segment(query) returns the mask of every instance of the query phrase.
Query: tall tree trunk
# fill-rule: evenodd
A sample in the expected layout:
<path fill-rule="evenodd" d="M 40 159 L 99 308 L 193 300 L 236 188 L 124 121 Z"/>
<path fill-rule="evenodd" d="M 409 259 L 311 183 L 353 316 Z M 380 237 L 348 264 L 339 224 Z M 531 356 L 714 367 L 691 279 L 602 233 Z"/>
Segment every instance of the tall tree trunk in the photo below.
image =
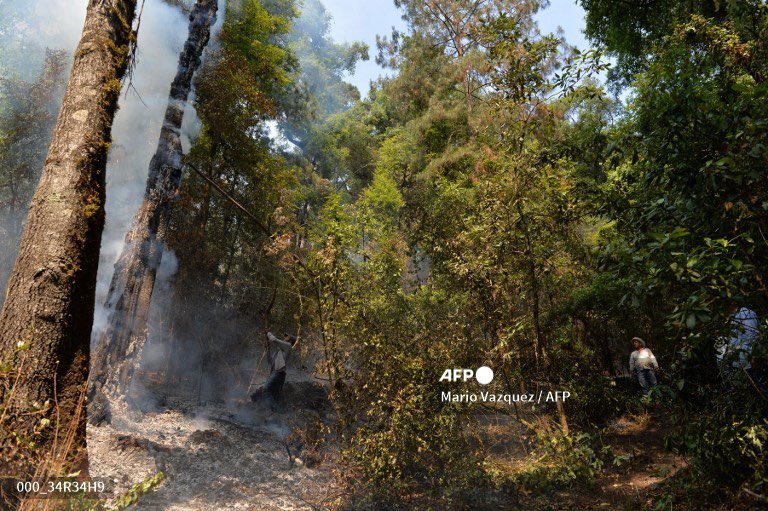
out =
<path fill-rule="evenodd" d="M 552 381 L 553 377 L 551 367 L 551 362 L 547 353 L 548 345 L 547 338 L 541 323 L 540 311 L 541 299 L 540 294 L 541 290 L 534 250 L 527 217 L 519 201 L 517 207 L 520 217 L 526 242 L 526 255 L 528 259 L 528 272 L 529 286 L 528 297 L 531 304 L 534 330 L 534 346 L 536 358 L 537 374 L 542 370 L 548 387 L 552 392 L 557 391 Z M 569 435 L 569 427 L 563 403 L 557 399 L 555 403 L 560 427 L 564 435 Z"/>
<path fill-rule="evenodd" d="M 173 204 L 176 200 L 181 182 L 183 156 L 180 135 L 185 105 L 191 88 L 193 76 L 200 64 L 202 53 L 209 41 L 211 27 L 216 18 L 217 0 L 198 0 L 190 15 L 189 36 L 181 53 L 177 74 L 173 82 L 156 152 L 150 163 L 147 185 L 143 202 L 126 237 L 122 253 L 116 264 L 106 302 L 111 311 L 107 327 L 100 337 L 95 351 L 92 377 L 93 383 L 89 396 L 93 401 L 90 422 L 97 423 L 110 419 L 106 394 L 114 395 L 121 389 L 127 390 L 147 337 L 147 323 L 156 274 L 162 258 Z"/>
<path fill-rule="evenodd" d="M 12 388 L 0 388 L 4 401 L 12 400 L 12 407 L 21 412 L 13 426 L 17 434 L 29 434 L 44 417 L 40 414 L 24 414 L 35 403 L 52 403 L 49 412 L 62 437 L 69 432 L 75 435 L 71 453 L 51 451 L 57 440 L 52 433 L 35 440 L 42 450 L 51 453 L 50 459 L 73 459 L 85 454 L 85 431 L 83 395 L 88 374 L 90 335 L 93 320 L 96 277 L 104 219 L 105 171 L 112 124 L 134 36 L 132 28 L 137 0 L 91 0 L 88 5 L 84 28 L 74 59 L 67 88 L 38 186 L 31 203 L 17 258 L 0 318 L 0 358 L 13 364 L 19 378 Z M 2 435 L 0 449 L 9 463 L 13 437 Z M 19 351 L 19 342 L 28 345 L 28 351 Z"/>
<path fill-rule="evenodd" d="M 206 180 L 204 190 L 201 208 L 198 218 L 198 224 L 199 246 L 194 248 L 195 252 L 203 252 L 205 242 L 205 238 L 210 211 L 212 195 L 212 187 L 210 181 Z M 208 177 L 211 181 L 214 177 L 215 163 L 216 155 L 219 149 L 219 142 L 212 142 L 209 154 Z"/>
<path fill-rule="evenodd" d="M 234 220 L 236 226 L 232 242 L 229 248 L 227 258 L 226 269 L 224 274 L 222 277 L 221 292 L 220 296 L 222 301 L 224 301 L 226 297 L 228 284 L 237 248 L 237 244 L 241 227 L 239 216 L 235 215 Z"/>

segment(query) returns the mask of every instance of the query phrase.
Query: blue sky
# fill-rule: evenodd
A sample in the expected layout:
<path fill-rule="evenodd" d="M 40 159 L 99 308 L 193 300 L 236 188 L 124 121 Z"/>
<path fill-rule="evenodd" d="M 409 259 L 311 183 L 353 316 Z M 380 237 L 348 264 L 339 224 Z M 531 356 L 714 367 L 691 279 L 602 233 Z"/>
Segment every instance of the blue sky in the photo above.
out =
<path fill-rule="evenodd" d="M 399 13 L 392 0 L 322 0 L 333 19 L 331 35 L 338 42 L 364 41 L 370 48 L 370 61 L 358 63 L 355 74 L 350 77 L 350 82 L 357 86 L 363 95 L 367 93 L 370 81 L 389 71 L 381 68 L 374 62 L 376 52 L 375 41 L 376 34 L 389 35 L 393 26 L 399 28 L 404 26 Z M 582 49 L 588 46 L 583 34 L 584 24 L 584 10 L 573 0 L 550 0 L 550 6 L 537 14 L 537 19 L 542 32 L 555 32 L 561 27 L 568 42 Z"/>

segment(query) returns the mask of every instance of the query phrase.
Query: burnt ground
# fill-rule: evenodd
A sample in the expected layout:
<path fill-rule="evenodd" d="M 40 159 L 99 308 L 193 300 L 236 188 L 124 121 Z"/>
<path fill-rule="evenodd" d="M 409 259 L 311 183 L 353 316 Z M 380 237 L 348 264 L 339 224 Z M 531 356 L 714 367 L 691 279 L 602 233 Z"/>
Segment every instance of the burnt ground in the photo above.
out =
<path fill-rule="evenodd" d="M 213 403 L 196 406 L 181 402 L 170 403 L 165 408 L 130 414 L 118 406 L 113 407 L 113 423 L 87 429 L 91 476 L 107 477 L 115 482 L 114 493 L 105 496 L 111 501 L 148 477 L 162 471 L 167 479 L 153 491 L 140 497 L 136 509 L 177 511 L 241 509 L 246 510 L 312 510 L 325 508 L 327 502 L 335 498 L 333 478 L 327 467 L 312 450 L 312 439 L 306 438 L 326 411 L 317 405 L 324 390 L 319 386 L 304 382 L 286 385 L 286 404 L 274 412 L 246 402 Z"/>

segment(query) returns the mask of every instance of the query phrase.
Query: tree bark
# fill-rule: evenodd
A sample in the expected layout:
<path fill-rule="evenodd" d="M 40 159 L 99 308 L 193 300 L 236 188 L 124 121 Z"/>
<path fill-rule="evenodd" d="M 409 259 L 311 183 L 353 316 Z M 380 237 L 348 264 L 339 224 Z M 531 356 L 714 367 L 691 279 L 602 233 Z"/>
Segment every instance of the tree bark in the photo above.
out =
<path fill-rule="evenodd" d="M 74 59 L 66 91 L 37 189 L 32 200 L 0 319 L 0 357 L 13 365 L 18 382 L 0 389 L 4 401 L 20 412 L 13 427 L 21 435 L 32 432 L 43 416 L 39 414 L 22 414 L 35 404 L 50 403 L 49 415 L 58 420 L 59 439 L 68 432 L 76 434 L 72 453 L 52 452 L 56 439 L 52 432 L 36 440 L 42 451 L 60 459 L 84 454 L 85 426 L 82 399 L 88 374 L 90 335 L 93 320 L 96 277 L 104 219 L 105 171 L 112 124 L 134 35 L 132 28 L 137 0 L 91 0 L 88 5 L 84 28 Z M 2 435 L 0 450 L 10 449 L 14 438 Z M 19 342 L 28 345 L 27 351 L 19 350 Z"/>
<path fill-rule="evenodd" d="M 183 157 L 180 135 L 185 105 L 192 85 L 192 79 L 201 62 L 201 56 L 209 40 L 211 27 L 215 20 L 218 7 L 216 0 L 198 0 L 190 14 L 189 35 L 180 56 L 177 74 L 173 82 L 156 152 L 150 163 L 148 179 L 143 202 L 126 236 L 123 250 L 116 264 L 106 303 L 111 312 L 107 328 L 100 336 L 95 350 L 92 379 L 93 385 L 88 393 L 93 405 L 89 420 L 94 424 L 109 419 L 107 395 L 115 396 L 121 391 L 127 391 L 147 337 L 147 324 L 150 304 L 157 272 L 164 251 L 172 208 L 177 197 L 182 175 Z"/>

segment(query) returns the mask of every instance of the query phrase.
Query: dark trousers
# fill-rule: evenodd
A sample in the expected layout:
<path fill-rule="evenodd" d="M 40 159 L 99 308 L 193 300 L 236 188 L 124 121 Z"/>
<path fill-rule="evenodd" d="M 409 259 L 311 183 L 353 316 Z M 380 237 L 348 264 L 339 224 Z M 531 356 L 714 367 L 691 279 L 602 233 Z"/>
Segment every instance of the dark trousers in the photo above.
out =
<path fill-rule="evenodd" d="M 271 373 L 264 386 L 260 388 L 250 396 L 253 402 L 259 402 L 263 399 L 272 409 L 276 406 L 279 400 L 286 378 L 286 370 L 280 370 Z"/>
<path fill-rule="evenodd" d="M 637 375 L 639 383 L 642 388 L 644 394 L 648 395 L 651 388 L 653 388 L 657 383 L 655 372 L 651 369 L 646 369 L 642 370 L 638 370 Z"/>
<path fill-rule="evenodd" d="M 274 406 L 279 400 L 286 378 L 286 373 L 285 369 L 280 371 L 275 371 L 271 373 L 264 387 L 264 393 L 270 405 Z"/>

